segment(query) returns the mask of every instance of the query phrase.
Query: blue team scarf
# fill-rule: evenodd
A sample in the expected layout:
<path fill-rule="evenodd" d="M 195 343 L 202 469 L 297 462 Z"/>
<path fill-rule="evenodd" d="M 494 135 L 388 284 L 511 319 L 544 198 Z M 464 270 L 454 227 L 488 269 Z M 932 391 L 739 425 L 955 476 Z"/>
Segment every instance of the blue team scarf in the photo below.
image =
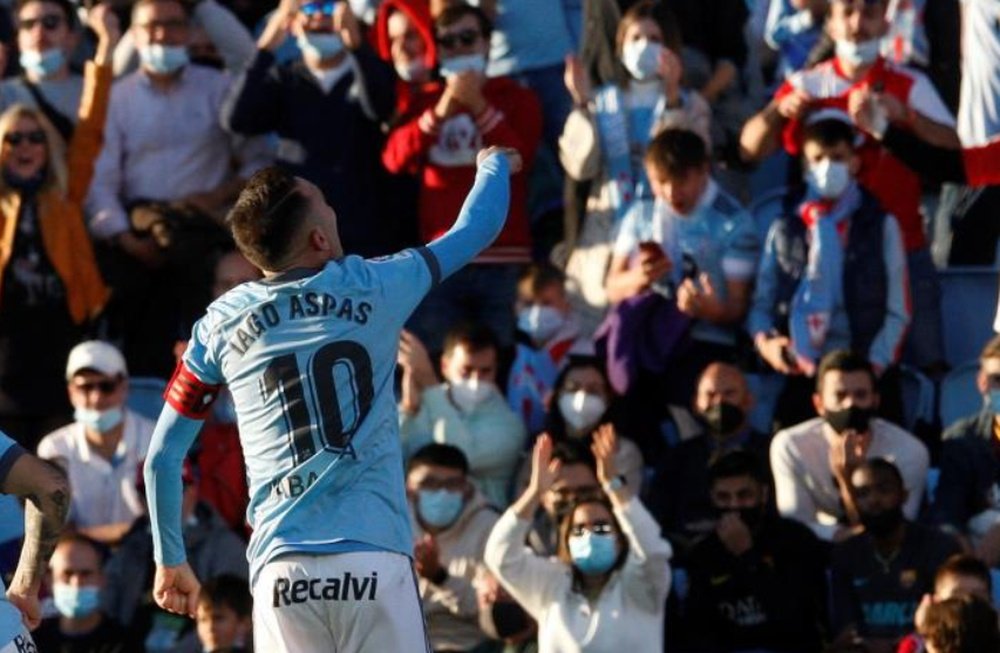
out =
<path fill-rule="evenodd" d="M 643 171 L 633 170 L 632 164 L 627 112 L 622 89 L 612 83 L 599 89 L 595 99 L 595 116 L 602 152 L 608 175 L 612 208 L 615 212 L 615 222 L 620 222 L 628 210 L 631 203 L 637 199 L 650 197 L 651 193 Z M 662 94 L 653 112 L 649 133 L 641 144 L 644 148 L 651 139 L 652 135 L 666 110 L 666 97 Z"/>
<path fill-rule="evenodd" d="M 817 362 L 822 355 L 834 308 L 841 298 L 844 260 L 844 250 L 840 234 L 846 227 L 846 222 L 861 204 L 861 195 L 856 183 L 852 182 L 843 194 L 831 205 L 820 200 L 811 192 L 800 207 L 801 217 L 807 226 L 809 247 L 806 274 L 800 282 L 792 299 L 789 321 L 789 331 L 793 354 L 802 370 L 811 376 Z"/>

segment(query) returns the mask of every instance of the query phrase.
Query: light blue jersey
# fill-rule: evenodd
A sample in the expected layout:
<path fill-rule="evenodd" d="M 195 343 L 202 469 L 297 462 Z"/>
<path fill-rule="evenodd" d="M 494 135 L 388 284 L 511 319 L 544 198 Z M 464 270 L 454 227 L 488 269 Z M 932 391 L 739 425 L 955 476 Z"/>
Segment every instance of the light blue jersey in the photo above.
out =
<path fill-rule="evenodd" d="M 20 610 L 6 599 L 6 587 L 0 578 L 0 648 L 4 647 L 16 637 L 25 631 Z M 0 432 L 0 486 L 4 485 L 7 475 L 16 460 L 25 453 L 24 449 L 4 433 Z M 10 513 L 4 512 L 0 517 L 0 519 L 6 520 L 15 517 Z"/>
<path fill-rule="evenodd" d="M 495 155 L 484 163 L 460 217 L 450 232 L 429 246 L 373 261 L 351 256 L 327 263 L 321 270 L 294 270 L 276 278 L 241 285 L 215 301 L 196 325 L 183 364 L 202 384 L 227 384 L 233 396 L 248 473 L 250 497 L 248 519 L 253 529 L 248 555 L 254 580 L 264 564 L 282 554 L 386 550 L 412 555 L 412 541 L 406 505 L 394 379 L 398 340 L 403 324 L 431 287 L 484 249 L 500 233 L 510 200 L 507 158 Z M 145 475 L 154 497 L 150 504 L 156 561 L 172 566 L 184 560 L 179 514 L 179 463 L 195 435 L 198 423 L 179 415 L 168 405 L 160 419 L 151 446 Z"/>

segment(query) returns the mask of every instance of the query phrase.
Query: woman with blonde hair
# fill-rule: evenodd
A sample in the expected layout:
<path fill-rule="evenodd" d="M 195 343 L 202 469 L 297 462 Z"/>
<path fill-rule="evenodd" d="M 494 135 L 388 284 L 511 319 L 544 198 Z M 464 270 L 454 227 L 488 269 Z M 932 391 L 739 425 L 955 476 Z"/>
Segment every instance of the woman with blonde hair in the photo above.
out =
<path fill-rule="evenodd" d="M 596 433 L 592 447 L 597 461 L 597 475 L 608 498 L 589 498 L 578 502 L 567 511 L 559 528 L 558 560 L 536 556 L 524 543 L 541 496 L 546 493 L 559 472 L 559 463 L 552 460 L 552 441 L 546 434 L 539 437 L 533 450 L 531 482 L 525 492 L 497 522 L 487 542 L 484 554 L 486 564 L 503 586 L 538 623 L 538 644 L 540 653 L 562 653 L 624 651 L 631 653 L 657 653 L 663 651 L 663 626 L 665 602 L 670 588 L 670 544 L 660 536 L 660 528 L 618 472 L 615 462 L 616 443 L 612 429 Z"/>
<path fill-rule="evenodd" d="M 83 207 L 101 145 L 112 78 L 111 55 L 120 33 L 115 15 L 104 4 L 91 9 L 88 22 L 99 38 L 96 55 L 86 66 L 78 123 L 68 146 L 41 110 L 14 104 L 0 116 L 0 429 L 14 436 L 22 445 L 32 448 L 45 433 L 68 420 L 63 368 L 70 348 L 79 340 L 87 324 L 99 315 L 111 294 L 101 278 L 84 220 Z"/>

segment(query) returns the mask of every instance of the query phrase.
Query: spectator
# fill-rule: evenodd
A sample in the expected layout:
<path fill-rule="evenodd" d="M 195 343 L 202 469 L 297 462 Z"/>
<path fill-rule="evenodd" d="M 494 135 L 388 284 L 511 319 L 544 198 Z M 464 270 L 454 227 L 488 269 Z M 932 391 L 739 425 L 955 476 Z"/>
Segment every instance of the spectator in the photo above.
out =
<path fill-rule="evenodd" d="M 949 558 L 936 572 L 933 595 L 924 595 L 914 617 L 914 622 L 917 632 L 924 631 L 929 607 L 933 604 L 957 597 L 974 597 L 992 604 L 992 581 L 990 568 L 978 558 L 964 554 L 956 554 Z M 917 634 L 906 636 L 900 643 L 896 653 L 920 653 L 925 650 L 923 641 Z"/>
<path fill-rule="evenodd" d="M 590 499 L 575 504 L 567 512 L 560 527 L 559 555 L 557 559 L 540 558 L 523 544 L 541 497 L 550 489 L 556 469 L 551 460 L 552 440 L 543 434 L 533 449 L 531 481 L 522 496 L 503 514 L 486 543 L 485 562 L 506 589 L 539 624 L 538 647 L 544 651 L 592 649 L 596 650 L 661 651 L 665 603 L 670 586 L 670 544 L 659 535 L 656 523 L 619 475 L 615 462 L 615 435 L 605 430 L 595 440 L 593 447 L 597 464 L 597 475 L 610 500 Z"/>
<path fill-rule="evenodd" d="M 615 398 L 606 374 L 599 362 L 592 358 L 572 358 L 556 379 L 547 417 L 545 431 L 556 443 L 568 442 L 587 448 L 600 431 L 608 429 L 617 432 L 618 414 Z M 639 493 L 643 478 L 643 457 L 639 447 L 630 439 L 620 436 L 616 441 L 616 468 L 625 478 L 633 492 Z"/>
<path fill-rule="evenodd" d="M 536 513 L 531 531 L 528 537 L 528 545 L 538 556 L 551 557 L 558 555 L 559 543 L 559 527 L 568 510 L 576 503 L 601 496 L 601 489 L 596 476 L 595 463 L 588 443 L 562 442 L 553 446 L 551 458 L 559 464 L 549 490 L 539 498 L 540 508 Z M 525 476 L 530 475 L 530 460 L 524 465 Z"/>
<path fill-rule="evenodd" d="M 45 436 L 38 446 L 38 457 L 55 461 L 66 470 L 73 493 L 69 520 L 80 532 L 103 544 L 117 544 L 145 510 L 135 484 L 151 440 L 154 424 L 127 408 L 128 374 L 123 356 L 113 345 L 99 341 L 89 341 L 77 345 L 70 353 L 66 368 L 66 378 L 70 402 L 74 407 L 74 422 Z"/>
<path fill-rule="evenodd" d="M 710 160 L 703 140 L 692 131 L 668 128 L 650 142 L 645 159 L 647 173 L 657 200 L 651 212 L 642 204 L 636 204 L 623 221 L 615 243 L 606 284 L 609 301 L 616 302 L 635 298 L 663 281 L 673 288 L 666 294 L 676 298 L 676 308 L 692 321 L 689 344 L 683 353 L 674 351 L 675 358 L 670 365 L 668 398 L 685 404 L 699 373 L 712 360 L 736 360 L 736 333 L 748 310 L 759 251 L 757 232 L 752 218 L 733 198 L 720 189 L 710 175 Z"/>
<path fill-rule="evenodd" d="M 479 610 L 474 582 L 481 567 L 486 540 L 497 519 L 497 513 L 468 480 L 468 461 L 460 449 L 446 444 L 429 444 L 418 450 L 408 461 L 406 482 L 415 539 L 414 561 L 431 647 L 436 651 L 470 651 L 487 642 L 487 636 L 479 627 Z"/>
<path fill-rule="evenodd" d="M 526 178 L 540 138 L 541 118 L 534 95 L 509 77 L 487 78 L 484 71 L 492 26 L 480 9 L 459 3 L 437 15 L 434 25 L 439 70 L 445 82 L 442 90 L 423 95 L 390 133 L 382 158 L 389 172 L 414 171 L 422 177 L 418 213 L 421 241 L 428 242 L 445 232 L 458 214 L 465 193 L 474 177 L 476 152 L 483 146 L 515 147 L 525 161 L 525 170 L 512 178 L 511 207 L 507 223 L 494 244 L 470 264 L 431 291 L 412 318 L 409 327 L 434 352 L 441 350 L 441 338 L 450 326 L 465 319 L 482 322 L 495 331 L 502 351 L 513 349 L 515 321 L 511 308 L 515 304 L 518 266 L 529 261 L 530 251 Z"/>
<path fill-rule="evenodd" d="M 812 109 L 832 107 L 849 111 L 854 123 L 867 94 L 876 93 L 892 102 L 898 111 L 893 115 L 922 139 L 931 143 L 953 148 L 959 147 L 954 119 L 927 78 L 918 71 L 888 63 L 879 55 L 880 39 L 887 32 L 886 0 L 865 3 L 861 0 L 833 0 L 825 29 L 836 45 L 835 58 L 799 72 L 786 80 L 769 104 L 746 123 L 741 136 L 741 146 L 747 159 L 760 160 L 776 149 L 780 141 L 791 156 L 798 156 L 802 152 L 801 129 L 803 120 Z M 919 208 L 921 190 L 918 176 L 881 147 L 873 138 L 867 136 L 858 151 L 860 163 L 857 179 L 899 221 L 907 256 L 911 293 L 914 303 L 909 345 L 911 358 L 920 367 L 932 367 L 943 361 L 943 343 L 941 334 L 940 291 L 928 249 Z"/>
<path fill-rule="evenodd" d="M 543 428 L 547 404 L 551 397 L 556 377 L 574 351 L 585 348 L 586 344 L 579 341 L 579 322 L 572 310 L 565 289 L 565 274 L 550 264 L 532 264 L 522 274 L 518 283 L 518 328 L 519 340 L 514 361 L 508 379 L 507 398 L 512 410 L 518 413 L 527 426 L 529 433 L 537 433 Z"/>
<path fill-rule="evenodd" d="M 653 200 L 653 190 L 643 165 L 643 155 L 650 141 L 664 128 L 679 127 L 690 129 L 710 143 L 710 107 L 697 92 L 682 85 L 682 74 L 680 33 L 666 4 L 643 1 L 630 8 L 618 24 L 616 40 L 616 70 L 623 69 L 620 80 L 606 83 L 594 93 L 587 71 L 579 60 L 570 59 L 567 64 L 566 82 L 577 106 L 567 120 L 560 142 L 560 158 L 569 177 L 579 182 L 592 182 L 579 240 L 567 240 L 573 247 L 568 264 L 574 309 L 581 315 L 583 334 L 594 333 L 609 302 L 603 285 L 614 232 L 636 200 Z"/>
<path fill-rule="evenodd" d="M 849 480 L 852 474 L 866 459 L 883 457 L 896 465 L 904 479 L 902 505 L 906 518 L 915 520 L 922 499 L 929 459 L 926 447 L 911 434 L 884 420 L 874 417 L 879 401 L 874 372 L 865 357 L 839 349 L 824 356 L 819 365 L 813 404 L 820 416 L 776 434 L 770 448 L 771 466 L 774 478 L 778 511 L 784 516 L 796 519 L 810 527 L 823 540 L 844 540 L 861 521 L 860 507 L 850 489 Z"/>
<path fill-rule="evenodd" d="M 241 577 L 223 574 L 208 580 L 201 588 L 198 598 L 196 622 L 198 636 L 202 649 L 206 653 L 242 653 L 249 650 L 248 641 L 252 632 L 252 599 L 247 581 Z"/>
<path fill-rule="evenodd" d="M 132 6 L 132 30 L 142 63 L 141 69 L 121 79 L 112 92 L 104 143 L 86 208 L 91 214 L 90 230 L 102 243 L 104 268 L 117 295 L 110 328 L 124 343 L 124 352 L 135 375 L 165 376 L 174 368 L 171 348 L 179 333 L 188 328 L 208 300 L 211 247 L 226 238 L 219 223 L 246 177 L 268 161 L 262 140 L 238 143 L 222 129 L 217 116 L 231 79 L 221 71 L 189 63 L 190 19 L 188 5 L 178 0 L 142 0 Z M 163 223 L 172 235 L 160 242 L 149 233 L 163 233 L 150 223 Z M 191 237 L 182 241 L 184 230 L 191 230 Z M 233 159 L 239 159 L 239 169 L 233 169 Z"/>
<path fill-rule="evenodd" d="M 786 377 L 785 386 L 777 405 L 779 423 L 788 426 L 811 416 L 806 400 L 818 360 L 831 350 L 849 348 L 864 353 L 879 376 L 898 361 L 909 320 L 910 304 L 906 259 L 898 224 L 879 204 L 877 199 L 855 183 L 861 161 L 854 148 L 855 133 L 846 114 L 833 110 L 817 112 L 805 122 L 802 150 L 806 191 L 794 191 L 783 201 L 784 212 L 770 227 L 747 325 L 761 358 L 774 370 Z"/>
<path fill-rule="evenodd" d="M 1000 453 L 997 449 L 995 433 L 1000 421 L 1000 337 L 993 337 L 980 354 L 980 368 L 976 381 L 978 390 L 983 398 L 983 406 L 978 413 L 967 417 L 948 427 L 943 434 L 940 463 L 941 474 L 933 508 L 938 521 L 954 532 L 970 536 L 978 554 L 992 567 L 1000 563 L 1000 467 Z"/>
<path fill-rule="evenodd" d="M 498 348 L 495 336 L 487 327 L 476 325 L 461 325 L 448 332 L 440 365 L 446 383 L 438 385 L 424 385 L 419 382 L 405 393 L 410 397 L 420 397 L 415 403 L 404 400 L 400 418 L 400 434 L 406 459 L 427 443 L 451 444 L 461 450 L 468 460 L 471 480 L 493 506 L 507 506 L 512 481 L 526 435 L 524 424 L 507 405 L 496 384 L 498 357 Z M 403 362 L 404 369 L 416 367 L 430 368 L 422 346 L 413 358 L 426 361 L 422 363 Z"/>
<path fill-rule="evenodd" d="M 105 604 L 110 615 L 126 627 L 133 636 L 143 642 L 147 653 L 166 651 L 177 653 L 193 653 L 199 649 L 196 624 L 192 620 L 160 610 L 154 602 L 145 598 L 151 595 L 153 584 L 153 568 L 149 563 L 154 552 L 149 517 L 142 517 L 129 531 L 107 565 L 108 588 Z M 198 499 L 198 470 L 186 459 L 182 478 L 183 492 L 181 508 L 184 527 L 183 534 L 186 558 L 198 577 L 208 579 L 227 574 L 247 580 L 248 568 L 245 542 L 234 534 L 213 508 Z"/>
<path fill-rule="evenodd" d="M 687 564 L 689 576 L 689 594 L 685 605 L 684 622 L 690 638 L 688 650 L 797 652 L 821 650 L 821 625 L 825 618 L 826 577 L 824 560 L 826 556 L 819 541 L 808 528 L 793 520 L 773 516 L 768 506 L 769 476 L 757 457 L 747 451 L 732 451 L 715 460 L 709 469 L 711 502 L 718 515 L 713 531 L 694 547 Z"/>
<path fill-rule="evenodd" d="M 23 75 L 3 80 L 0 84 L 0 112 L 18 103 L 37 110 L 44 114 L 64 139 L 69 140 L 77 121 L 84 84 L 83 76 L 70 71 L 69 60 L 80 36 L 74 6 L 66 0 L 30 0 L 16 3 L 17 43 Z M 110 63 L 110 55 L 116 44 L 110 42 L 105 63 Z"/>
<path fill-rule="evenodd" d="M 893 651 L 895 642 L 910 629 L 920 597 L 932 590 L 935 573 L 944 561 L 958 551 L 958 543 L 949 535 L 911 521 L 904 516 L 904 504 L 909 500 L 900 469 L 887 460 L 876 458 L 861 462 L 848 476 L 849 489 L 857 508 L 863 530 L 834 545 L 831 562 L 834 630 L 839 644 L 859 644 L 874 652 Z"/>
<path fill-rule="evenodd" d="M 391 119 L 394 107 L 394 82 L 391 68 L 379 59 L 363 38 L 360 27 L 347 2 L 284 0 L 273 14 L 257 42 L 258 51 L 248 70 L 235 82 L 223 111 L 223 122 L 234 132 L 245 134 L 278 134 L 277 162 L 288 171 L 317 185 L 338 214 L 338 227 L 346 252 L 368 255 L 387 253 L 394 244 L 385 232 L 392 226 L 382 222 L 376 183 L 379 177 L 378 153 L 382 143 L 380 124 Z M 291 32 L 303 54 L 302 59 L 280 66 L 275 62 L 275 53 Z"/>
<path fill-rule="evenodd" d="M 881 42 L 881 51 L 886 60 L 894 64 L 910 66 L 926 72 L 947 106 L 954 110 L 959 101 L 961 46 L 960 12 L 958 3 L 935 0 L 890 0 L 887 5 L 886 17 L 889 27 Z"/>
<path fill-rule="evenodd" d="M 383 0 L 378 8 L 374 35 L 377 52 L 382 59 L 392 64 L 398 79 L 396 87 L 396 118 L 405 115 L 414 99 L 423 93 L 437 91 L 437 83 L 433 76 L 436 60 L 436 47 L 431 16 L 427 4 L 422 0 Z"/>
<path fill-rule="evenodd" d="M 769 477 L 767 461 L 771 435 L 755 432 L 748 421 L 753 398 L 744 375 L 734 366 L 723 363 L 711 363 L 702 373 L 697 384 L 693 407 L 704 428 L 698 435 L 682 440 L 678 437 L 660 456 L 652 459 L 652 472 L 645 502 L 677 549 L 680 555 L 715 526 L 715 512 L 710 495 L 710 463 L 729 451 L 745 450 L 754 456 L 764 471 L 763 476 Z M 764 484 L 770 486 L 769 478 Z"/>
<path fill-rule="evenodd" d="M 928 611 L 924 628 L 921 632 L 925 639 L 928 653 L 972 653 L 988 650 L 996 650 L 1000 645 L 1000 629 L 998 629 L 997 613 L 987 602 L 975 597 L 957 597 L 931 606 Z"/>
<path fill-rule="evenodd" d="M 0 276 L 3 302 L 0 329 L 0 427 L 31 449 L 45 433 L 66 422 L 69 411 L 59 382 L 68 352 L 106 305 L 110 294 L 99 273 L 84 222 L 82 206 L 99 152 L 111 83 L 109 57 L 119 32 L 114 14 L 100 5 L 90 12 L 90 23 L 100 36 L 96 58 L 86 66 L 86 87 L 80 107 L 80 123 L 68 148 L 41 111 L 21 106 L 11 107 L 0 119 L 2 181 L 0 185 L 0 209 L 5 226 L 0 242 Z M 38 2 L 25 7 L 24 12 L 45 11 L 57 16 L 50 3 Z"/>
<path fill-rule="evenodd" d="M 101 598 L 106 582 L 103 567 L 107 553 L 102 545 L 82 535 L 63 535 L 56 546 L 49 564 L 52 581 L 53 602 L 59 616 L 45 619 L 33 635 L 38 650 L 54 653 L 123 653 L 141 647 L 141 643 L 127 640 L 119 625 L 101 611 Z"/>
<path fill-rule="evenodd" d="M 828 9 L 828 2 L 824 0 L 773 0 L 768 11 L 765 36 L 766 44 L 779 54 L 776 74 L 776 78 L 783 81 L 804 67 L 810 53 L 819 41 L 822 34 L 822 22 Z"/>

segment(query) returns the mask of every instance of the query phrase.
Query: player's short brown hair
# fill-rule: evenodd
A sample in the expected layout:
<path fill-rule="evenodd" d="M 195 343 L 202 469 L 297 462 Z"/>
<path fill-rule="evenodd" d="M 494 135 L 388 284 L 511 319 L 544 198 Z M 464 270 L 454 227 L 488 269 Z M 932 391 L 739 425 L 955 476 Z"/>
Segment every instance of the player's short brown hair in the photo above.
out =
<path fill-rule="evenodd" d="M 233 238 L 239 249 L 250 262 L 261 269 L 271 271 L 280 270 L 290 252 L 296 236 L 307 221 L 308 200 L 298 187 L 296 177 L 276 166 L 270 166 L 255 173 L 247 182 L 227 218 Z"/>

